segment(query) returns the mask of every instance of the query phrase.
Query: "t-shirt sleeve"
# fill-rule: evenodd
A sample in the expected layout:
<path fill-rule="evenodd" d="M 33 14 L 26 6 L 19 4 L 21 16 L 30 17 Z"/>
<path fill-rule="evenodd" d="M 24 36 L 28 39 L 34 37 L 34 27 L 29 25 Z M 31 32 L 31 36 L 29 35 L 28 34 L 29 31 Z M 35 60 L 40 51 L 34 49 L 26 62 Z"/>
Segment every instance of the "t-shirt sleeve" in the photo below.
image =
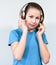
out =
<path fill-rule="evenodd" d="M 11 46 L 12 43 L 17 41 L 18 42 L 20 38 L 16 31 L 14 30 L 12 31 L 11 31 L 9 35 L 9 39 L 8 46 Z"/>
<path fill-rule="evenodd" d="M 45 33 L 43 33 L 42 36 L 43 41 L 45 44 L 49 44 L 48 43 Z"/>

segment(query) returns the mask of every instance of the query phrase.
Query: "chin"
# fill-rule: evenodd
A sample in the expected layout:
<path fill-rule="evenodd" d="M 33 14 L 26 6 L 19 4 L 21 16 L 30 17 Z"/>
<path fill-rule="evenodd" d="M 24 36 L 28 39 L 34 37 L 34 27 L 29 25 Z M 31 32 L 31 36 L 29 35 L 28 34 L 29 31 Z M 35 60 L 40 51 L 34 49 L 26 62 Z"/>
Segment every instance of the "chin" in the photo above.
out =
<path fill-rule="evenodd" d="M 33 30 L 38 26 L 28 26 L 29 31 L 30 29 Z"/>
<path fill-rule="evenodd" d="M 34 30 L 36 27 L 32 28 L 29 28 L 29 30 Z"/>
<path fill-rule="evenodd" d="M 31 27 L 31 29 L 35 29 L 37 27 L 35 26 L 36 27 Z"/>

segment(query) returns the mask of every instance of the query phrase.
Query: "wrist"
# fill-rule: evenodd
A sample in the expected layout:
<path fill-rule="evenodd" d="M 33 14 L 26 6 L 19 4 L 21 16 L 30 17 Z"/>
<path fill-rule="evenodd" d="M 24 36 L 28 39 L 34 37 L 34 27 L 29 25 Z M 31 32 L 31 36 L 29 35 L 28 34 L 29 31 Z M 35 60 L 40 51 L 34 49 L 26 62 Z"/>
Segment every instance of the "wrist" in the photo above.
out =
<path fill-rule="evenodd" d="M 37 34 L 38 39 L 42 39 L 42 35 L 41 34 Z"/>
<path fill-rule="evenodd" d="M 29 31 L 25 30 L 23 32 L 24 34 L 28 34 L 26 33 Z"/>
<path fill-rule="evenodd" d="M 41 36 L 40 37 L 43 35 L 37 32 L 37 36 Z"/>

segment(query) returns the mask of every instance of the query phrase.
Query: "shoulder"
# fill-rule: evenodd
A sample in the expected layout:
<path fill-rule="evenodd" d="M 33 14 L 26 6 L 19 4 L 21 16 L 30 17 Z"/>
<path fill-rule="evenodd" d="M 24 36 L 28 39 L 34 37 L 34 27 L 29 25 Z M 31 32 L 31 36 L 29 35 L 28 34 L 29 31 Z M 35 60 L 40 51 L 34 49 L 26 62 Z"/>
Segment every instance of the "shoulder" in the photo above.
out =
<path fill-rule="evenodd" d="M 48 39 L 47 41 L 46 33 L 43 33 L 42 36 L 42 38 L 45 44 L 48 44 Z"/>
<path fill-rule="evenodd" d="M 22 30 L 18 28 L 16 29 L 14 29 L 10 31 L 9 38 L 9 45 L 12 45 L 10 44 L 16 41 L 19 41 L 21 37 L 22 33 Z"/>
<path fill-rule="evenodd" d="M 19 28 L 15 29 L 14 29 L 10 31 L 10 34 L 16 34 L 16 35 L 20 34 L 21 35 L 22 34 L 22 30 Z"/>
<path fill-rule="evenodd" d="M 46 33 L 44 32 L 42 35 L 43 39 L 44 38 L 46 37 Z"/>

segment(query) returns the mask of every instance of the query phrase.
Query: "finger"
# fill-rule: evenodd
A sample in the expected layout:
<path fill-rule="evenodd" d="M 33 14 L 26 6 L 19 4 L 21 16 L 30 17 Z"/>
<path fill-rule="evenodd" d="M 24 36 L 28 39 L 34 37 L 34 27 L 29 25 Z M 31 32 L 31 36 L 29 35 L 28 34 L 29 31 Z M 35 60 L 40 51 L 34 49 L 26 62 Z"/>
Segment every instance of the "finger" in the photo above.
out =
<path fill-rule="evenodd" d="M 21 18 L 19 16 L 18 23 L 19 28 L 20 27 L 22 23 Z"/>
<path fill-rule="evenodd" d="M 23 21 L 21 17 L 22 16 L 19 16 L 18 21 L 19 22 L 21 23 Z"/>

